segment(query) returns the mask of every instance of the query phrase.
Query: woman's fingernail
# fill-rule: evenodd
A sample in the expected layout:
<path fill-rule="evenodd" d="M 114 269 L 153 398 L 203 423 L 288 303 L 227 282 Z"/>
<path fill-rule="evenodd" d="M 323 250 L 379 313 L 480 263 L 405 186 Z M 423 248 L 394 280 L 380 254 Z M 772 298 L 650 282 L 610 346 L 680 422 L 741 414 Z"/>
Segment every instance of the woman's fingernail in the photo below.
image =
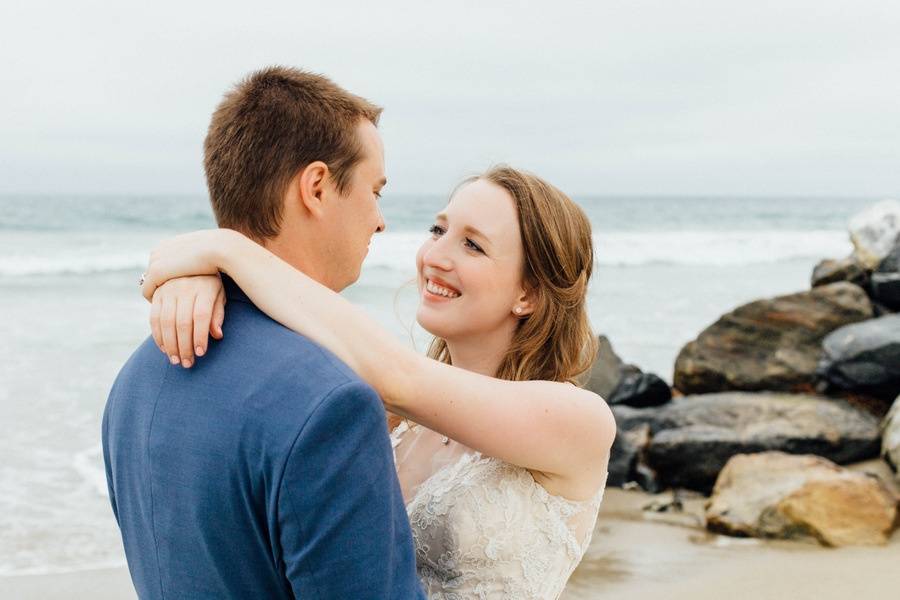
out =
<path fill-rule="evenodd" d="M 183 359 L 181 362 L 182 366 L 185 368 L 190 368 L 192 364 L 192 361 L 189 359 Z"/>
<path fill-rule="evenodd" d="M 171 355 L 170 357 L 170 361 L 172 365 L 176 365 L 180 363 L 179 358 L 175 355 Z"/>
<path fill-rule="evenodd" d="M 197 346 L 195 349 L 195 354 L 198 356 L 203 356 L 204 352 L 202 347 L 201 346 Z"/>

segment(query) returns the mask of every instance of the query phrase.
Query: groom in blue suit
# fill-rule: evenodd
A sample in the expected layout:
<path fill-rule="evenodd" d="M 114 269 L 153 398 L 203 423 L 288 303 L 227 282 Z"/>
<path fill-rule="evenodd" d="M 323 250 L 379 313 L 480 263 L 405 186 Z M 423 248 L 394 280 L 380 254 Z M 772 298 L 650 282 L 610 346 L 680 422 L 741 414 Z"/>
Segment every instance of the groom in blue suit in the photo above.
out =
<path fill-rule="evenodd" d="M 330 352 L 266 317 L 231 280 L 225 280 L 229 335 L 210 344 L 206 358 L 187 370 L 162 354 L 152 338 L 143 343 L 124 366 L 111 390 L 103 420 L 103 450 L 110 496 L 135 588 L 142 599 L 352 599 L 421 598 L 410 531 L 393 463 L 384 410 L 376 393 Z M 318 75 L 275 66 L 253 74 L 228 93 L 214 114 L 205 143 L 205 167 L 211 201 L 219 226 L 240 230 L 325 285 L 338 291 L 356 280 L 372 235 L 385 227 L 376 200 L 385 181 L 382 143 L 376 128 L 380 109 Z M 178 327 L 178 347 L 191 348 L 202 333 Z M 178 307 L 178 317 L 193 317 L 193 306 Z"/>

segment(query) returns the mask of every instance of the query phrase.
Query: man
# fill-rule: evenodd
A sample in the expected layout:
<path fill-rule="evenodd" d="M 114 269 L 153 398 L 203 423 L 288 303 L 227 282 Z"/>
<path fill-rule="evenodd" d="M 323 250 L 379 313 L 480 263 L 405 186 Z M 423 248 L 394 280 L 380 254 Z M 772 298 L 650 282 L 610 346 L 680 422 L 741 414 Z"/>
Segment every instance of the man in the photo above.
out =
<path fill-rule="evenodd" d="M 411 535 L 396 477 L 381 401 L 373 391 L 331 353 L 269 319 L 230 281 L 226 280 L 229 336 L 210 344 L 206 359 L 185 370 L 161 354 L 152 338 L 145 341 L 122 369 L 110 393 L 103 421 L 104 458 L 113 509 L 120 527 L 132 578 L 140 598 L 328 598 L 422 598 L 416 577 Z M 254 73 L 226 95 L 213 116 L 205 144 L 205 168 L 212 206 L 219 225 L 239 230 L 323 284 L 337 291 L 356 281 L 372 235 L 385 227 L 376 200 L 385 181 L 382 143 L 376 127 L 381 110 L 320 76 L 277 66 Z M 179 347 L 190 349 L 195 332 L 178 329 Z M 178 307 L 178 317 L 190 315 L 193 307 Z"/>

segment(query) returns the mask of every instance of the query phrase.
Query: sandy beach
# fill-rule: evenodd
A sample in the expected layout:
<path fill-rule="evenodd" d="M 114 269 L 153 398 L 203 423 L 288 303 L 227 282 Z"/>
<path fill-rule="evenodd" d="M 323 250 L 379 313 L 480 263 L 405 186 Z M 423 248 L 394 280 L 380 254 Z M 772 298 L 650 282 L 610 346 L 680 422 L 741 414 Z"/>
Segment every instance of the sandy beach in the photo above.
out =
<path fill-rule="evenodd" d="M 891 598 L 900 590 L 900 536 L 895 534 L 887 546 L 831 549 L 808 543 L 731 538 L 707 533 L 700 525 L 704 498 L 697 496 L 684 499 L 684 510 L 680 513 L 644 511 L 644 506 L 665 504 L 673 499 L 671 491 L 657 495 L 611 488 L 606 493 L 590 549 L 568 585 L 562 600 L 647 600 L 664 598 L 668 600 L 808 600 L 834 600 L 856 597 Z M 136 597 L 125 567 L 58 574 L 0 577 L 0 598 L 22 600 L 49 600 L 79 598 L 95 600 L 130 600 Z M 880 472 L 882 466 L 874 461 L 855 467 Z"/>
<path fill-rule="evenodd" d="M 817 600 L 844 599 L 858 596 L 880 598 L 894 597 L 900 588 L 900 536 L 895 535 L 887 546 L 832 549 L 806 543 L 732 538 L 707 533 L 696 524 L 704 499 L 698 498 L 686 501 L 684 514 L 642 512 L 642 506 L 671 500 L 671 492 L 655 496 L 611 488 L 606 494 L 597 529 L 585 558 L 569 582 L 563 600 L 611 599 L 620 600 L 723 600 Z"/>

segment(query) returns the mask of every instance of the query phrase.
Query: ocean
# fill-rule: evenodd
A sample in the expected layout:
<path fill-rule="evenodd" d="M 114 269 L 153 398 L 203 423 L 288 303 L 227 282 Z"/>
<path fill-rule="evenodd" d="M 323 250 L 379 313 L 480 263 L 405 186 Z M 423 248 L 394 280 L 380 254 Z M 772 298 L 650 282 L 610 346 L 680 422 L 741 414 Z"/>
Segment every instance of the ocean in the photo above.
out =
<path fill-rule="evenodd" d="M 0 196 L 0 402 L 0 575 L 61 572 L 125 564 L 120 539 L 108 502 L 99 439 L 100 420 L 108 391 L 121 365 L 148 334 L 148 307 L 136 287 L 151 247 L 162 237 L 215 225 L 204 197 L 142 196 L 65 197 Z M 841 258 L 852 250 L 846 227 L 851 216 L 881 198 L 711 197 L 575 197 L 592 221 L 597 264 L 589 293 L 590 315 L 595 331 L 608 336 L 620 357 L 671 381 L 673 361 L 682 346 L 723 313 L 753 299 L 808 289 L 812 268 L 821 258 Z M 382 200 L 388 230 L 374 238 L 360 281 L 344 294 L 364 307 L 390 331 L 422 350 L 428 335 L 414 324 L 414 254 L 446 197 L 438 195 L 396 195 Z"/>

